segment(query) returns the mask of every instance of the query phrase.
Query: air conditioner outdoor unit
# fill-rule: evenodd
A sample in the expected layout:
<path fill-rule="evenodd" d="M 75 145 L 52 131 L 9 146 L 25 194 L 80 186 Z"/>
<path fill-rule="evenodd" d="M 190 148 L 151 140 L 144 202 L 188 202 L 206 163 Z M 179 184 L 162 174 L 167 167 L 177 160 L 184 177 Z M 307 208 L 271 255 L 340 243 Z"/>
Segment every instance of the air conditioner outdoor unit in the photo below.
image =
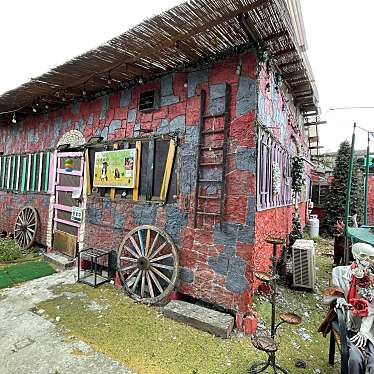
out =
<path fill-rule="evenodd" d="M 300 287 L 314 290 L 316 274 L 315 265 L 315 248 L 313 240 L 305 240 L 299 239 L 292 245 L 293 283 L 293 287 Z"/>

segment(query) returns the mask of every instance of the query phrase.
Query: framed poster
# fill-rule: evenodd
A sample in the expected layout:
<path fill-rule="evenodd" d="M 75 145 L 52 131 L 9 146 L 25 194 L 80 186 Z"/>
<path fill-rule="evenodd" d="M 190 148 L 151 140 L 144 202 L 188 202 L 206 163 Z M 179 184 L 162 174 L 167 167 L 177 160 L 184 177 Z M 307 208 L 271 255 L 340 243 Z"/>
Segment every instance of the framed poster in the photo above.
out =
<path fill-rule="evenodd" d="M 99 187 L 130 188 L 134 188 L 136 175 L 136 159 L 137 155 L 135 147 L 134 149 L 125 149 L 121 150 L 97 152 L 95 153 L 94 176 L 93 187 Z"/>

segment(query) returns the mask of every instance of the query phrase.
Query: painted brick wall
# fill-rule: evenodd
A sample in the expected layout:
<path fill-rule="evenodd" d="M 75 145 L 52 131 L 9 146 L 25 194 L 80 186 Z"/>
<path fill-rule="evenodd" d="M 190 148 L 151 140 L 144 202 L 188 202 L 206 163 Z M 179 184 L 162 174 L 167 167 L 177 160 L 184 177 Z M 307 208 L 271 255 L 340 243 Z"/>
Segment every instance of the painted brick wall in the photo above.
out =
<path fill-rule="evenodd" d="M 266 263 L 266 256 L 262 255 L 264 237 L 268 228 L 280 222 L 282 232 L 289 231 L 290 207 L 256 213 L 256 156 L 257 61 L 254 54 L 248 53 L 216 62 L 211 65 L 165 76 L 159 79 L 88 102 L 81 102 L 48 114 L 30 116 L 16 126 L 10 126 L 0 129 L 0 143 L 4 148 L 5 154 L 54 148 L 62 135 L 72 129 L 80 130 L 87 141 L 92 135 L 100 135 L 109 140 L 140 135 L 140 128 L 150 129 L 155 133 L 161 134 L 178 131 L 180 135 L 180 144 L 177 152 L 180 192 L 176 203 L 159 206 L 147 203 L 116 200 L 94 196 L 88 197 L 86 216 L 85 246 L 116 249 L 127 232 L 140 224 L 154 224 L 165 229 L 171 236 L 179 248 L 181 269 L 179 291 L 229 309 L 245 312 L 251 307 L 253 288 L 253 264 L 261 266 Z M 207 92 L 207 110 L 212 113 L 220 112 L 224 107 L 224 95 L 226 84 L 230 84 L 231 94 L 229 103 L 230 133 L 226 185 L 225 224 L 221 233 L 217 218 L 199 219 L 197 230 L 193 228 L 193 220 L 196 168 L 197 127 L 199 119 L 200 90 L 204 88 Z M 140 91 L 156 88 L 160 91 L 160 107 L 151 113 L 141 113 L 137 110 Z M 18 211 L 16 200 L 33 199 L 28 195 L 9 197 L 0 191 L 1 212 L 6 209 L 6 216 L 12 216 L 14 208 Z M 213 169 L 204 173 L 203 177 L 216 178 L 218 172 Z M 206 193 L 215 194 L 217 188 L 213 184 L 207 187 Z M 221 134 L 216 134 L 210 139 L 213 143 L 221 141 Z M 43 211 L 40 201 L 29 201 Z M 215 125 L 213 119 L 207 122 L 208 127 Z M 45 222 L 47 214 L 41 213 Z M 201 161 L 210 162 L 209 157 Z M 47 197 L 34 197 L 39 200 Z M 42 225 L 43 236 L 46 230 Z"/>
<path fill-rule="evenodd" d="M 10 126 L 0 129 L 0 141 L 5 154 L 54 148 L 62 134 L 74 129 L 81 131 L 87 141 L 92 135 L 101 135 L 107 140 L 140 135 L 140 128 L 150 129 L 159 134 L 179 131 L 181 139 L 177 154 L 177 163 L 179 171 L 180 191 L 178 202 L 161 207 L 137 202 L 111 201 L 105 198 L 90 196 L 87 202 L 85 246 L 116 249 L 127 231 L 140 224 L 151 223 L 164 228 L 172 237 L 179 247 L 181 264 L 181 274 L 180 291 L 230 309 L 247 310 L 251 302 L 251 283 L 250 266 L 254 240 L 256 143 L 255 139 L 256 81 L 257 60 L 254 54 L 248 53 L 221 60 L 211 65 L 165 76 L 159 79 L 88 102 L 81 102 L 47 114 L 30 116 L 15 126 Z M 194 183 L 196 174 L 196 152 L 200 106 L 199 92 L 203 87 L 207 93 L 207 109 L 211 114 L 223 111 L 225 104 L 224 95 L 226 84 L 230 85 L 231 92 L 228 110 L 231 122 L 227 174 L 227 192 L 224 231 L 220 232 L 217 219 L 207 218 L 198 222 L 198 229 L 193 228 Z M 140 91 L 156 88 L 160 93 L 160 108 L 148 114 L 137 111 Z M 216 178 L 218 173 L 215 169 L 205 172 L 203 177 Z M 216 186 L 212 184 L 206 188 L 208 194 L 216 194 Z M 220 133 L 209 139 L 213 144 L 222 140 Z M 216 120 L 207 121 L 207 127 L 213 127 Z M 210 162 L 209 158 L 204 158 L 201 162 Z M 10 203 L 7 213 L 12 209 Z"/>
<path fill-rule="evenodd" d="M 46 245 L 47 224 L 48 220 L 49 196 L 48 194 L 13 194 L 10 192 L 4 192 L 0 191 L 0 230 L 9 233 L 13 233 L 15 222 L 19 211 L 24 207 L 30 205 L 37 209 L 39 217 L 39 227 L 36 240 L 41 244 Z"/>
<path fill-rule="evenodd" d="M 368 200 L 368 224 L 370 225 L 374 225 L 374 175 L 369 175 L 369 181 Z"/>

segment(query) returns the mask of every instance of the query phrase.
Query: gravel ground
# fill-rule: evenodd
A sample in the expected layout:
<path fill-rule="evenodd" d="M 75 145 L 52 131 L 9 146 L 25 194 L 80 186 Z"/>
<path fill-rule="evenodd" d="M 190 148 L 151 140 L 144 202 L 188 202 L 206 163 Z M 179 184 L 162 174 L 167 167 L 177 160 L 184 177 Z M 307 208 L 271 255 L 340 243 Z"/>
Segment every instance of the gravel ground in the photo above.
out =
<path fill-rule="evenodd" d="M 129 374 L 133 372 L 102 354 L 95 351 L 84 342 L 61 335 L 56 329 L 54 324 L 43 317 L 43 310 L 35 310 L 35 305 L 43 301 L 56 297 L 48 288 L 62 284 L 71 284 L 75 282 L 75 270 L 70 270 L 25 283 L 17 287 L 6 289 L 0 291 L 0 373 L 5 374 L 21 373 L 28 374 L 44 374 L 83 373 L 116 373 Z"/>

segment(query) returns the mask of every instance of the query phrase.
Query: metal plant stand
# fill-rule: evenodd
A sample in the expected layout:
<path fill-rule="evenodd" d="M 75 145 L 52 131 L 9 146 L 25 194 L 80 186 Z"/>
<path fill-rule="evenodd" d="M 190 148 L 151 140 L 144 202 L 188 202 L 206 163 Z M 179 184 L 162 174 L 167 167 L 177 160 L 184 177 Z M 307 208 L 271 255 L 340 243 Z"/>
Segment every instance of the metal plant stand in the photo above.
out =
<path fill-rule="evenodd" d="M 107 256 L 108 269 L 109 267 L 109 258 L 110 250 L 102 250 L 90 248 L 78 252 L 78 282 L 87 284 L 91 286 L 96 287 L 102 284 L 110 281 L 109 275 L 104 277 L 102 274 L 98 274 L 98 267 L 97 269 L 98 262 L 98 258 Z M 90 264 L 90 269 L 84 271 L 83 277 L 82 275 L 81 264 L 81 259 L 89 260 Z"/>
<path fill-rule="evenodd" d="M 277 330 L 282 323 L 297 324 L 301 323 L 301 317 L 293 313 L 288 312 L 280 314 L 280 319 L 281 321 L 276 324 L 276 281 L 277 277 L 276 272 L 276 253 L 277 245 L 284 245 L 285 239 L 269 237 L 266 242 L 273 245 L 273 250 L 271 259 L 270 272 L 268 273 L 261 273 L 259 272 L 255 273 L 256 278 L 269 285 L 271 289 L 271 293 L 270 300 L 272 307 L 270 336 L 264 335 L 254 335 L 252 338 L 252 343 L 255 348 L 259 350 L 267 353 L 269 357 L 267 361 L 256 362 L 252 364 L 248 373 L 251 374 L 255 374 L 263 372 L 268 368 L 272 368 L 275 373 L 288 373 L 288 371 L 279 366 L 276 362 L 276 353 L 278 349 L 278 346 L 275 340 Z"/>

